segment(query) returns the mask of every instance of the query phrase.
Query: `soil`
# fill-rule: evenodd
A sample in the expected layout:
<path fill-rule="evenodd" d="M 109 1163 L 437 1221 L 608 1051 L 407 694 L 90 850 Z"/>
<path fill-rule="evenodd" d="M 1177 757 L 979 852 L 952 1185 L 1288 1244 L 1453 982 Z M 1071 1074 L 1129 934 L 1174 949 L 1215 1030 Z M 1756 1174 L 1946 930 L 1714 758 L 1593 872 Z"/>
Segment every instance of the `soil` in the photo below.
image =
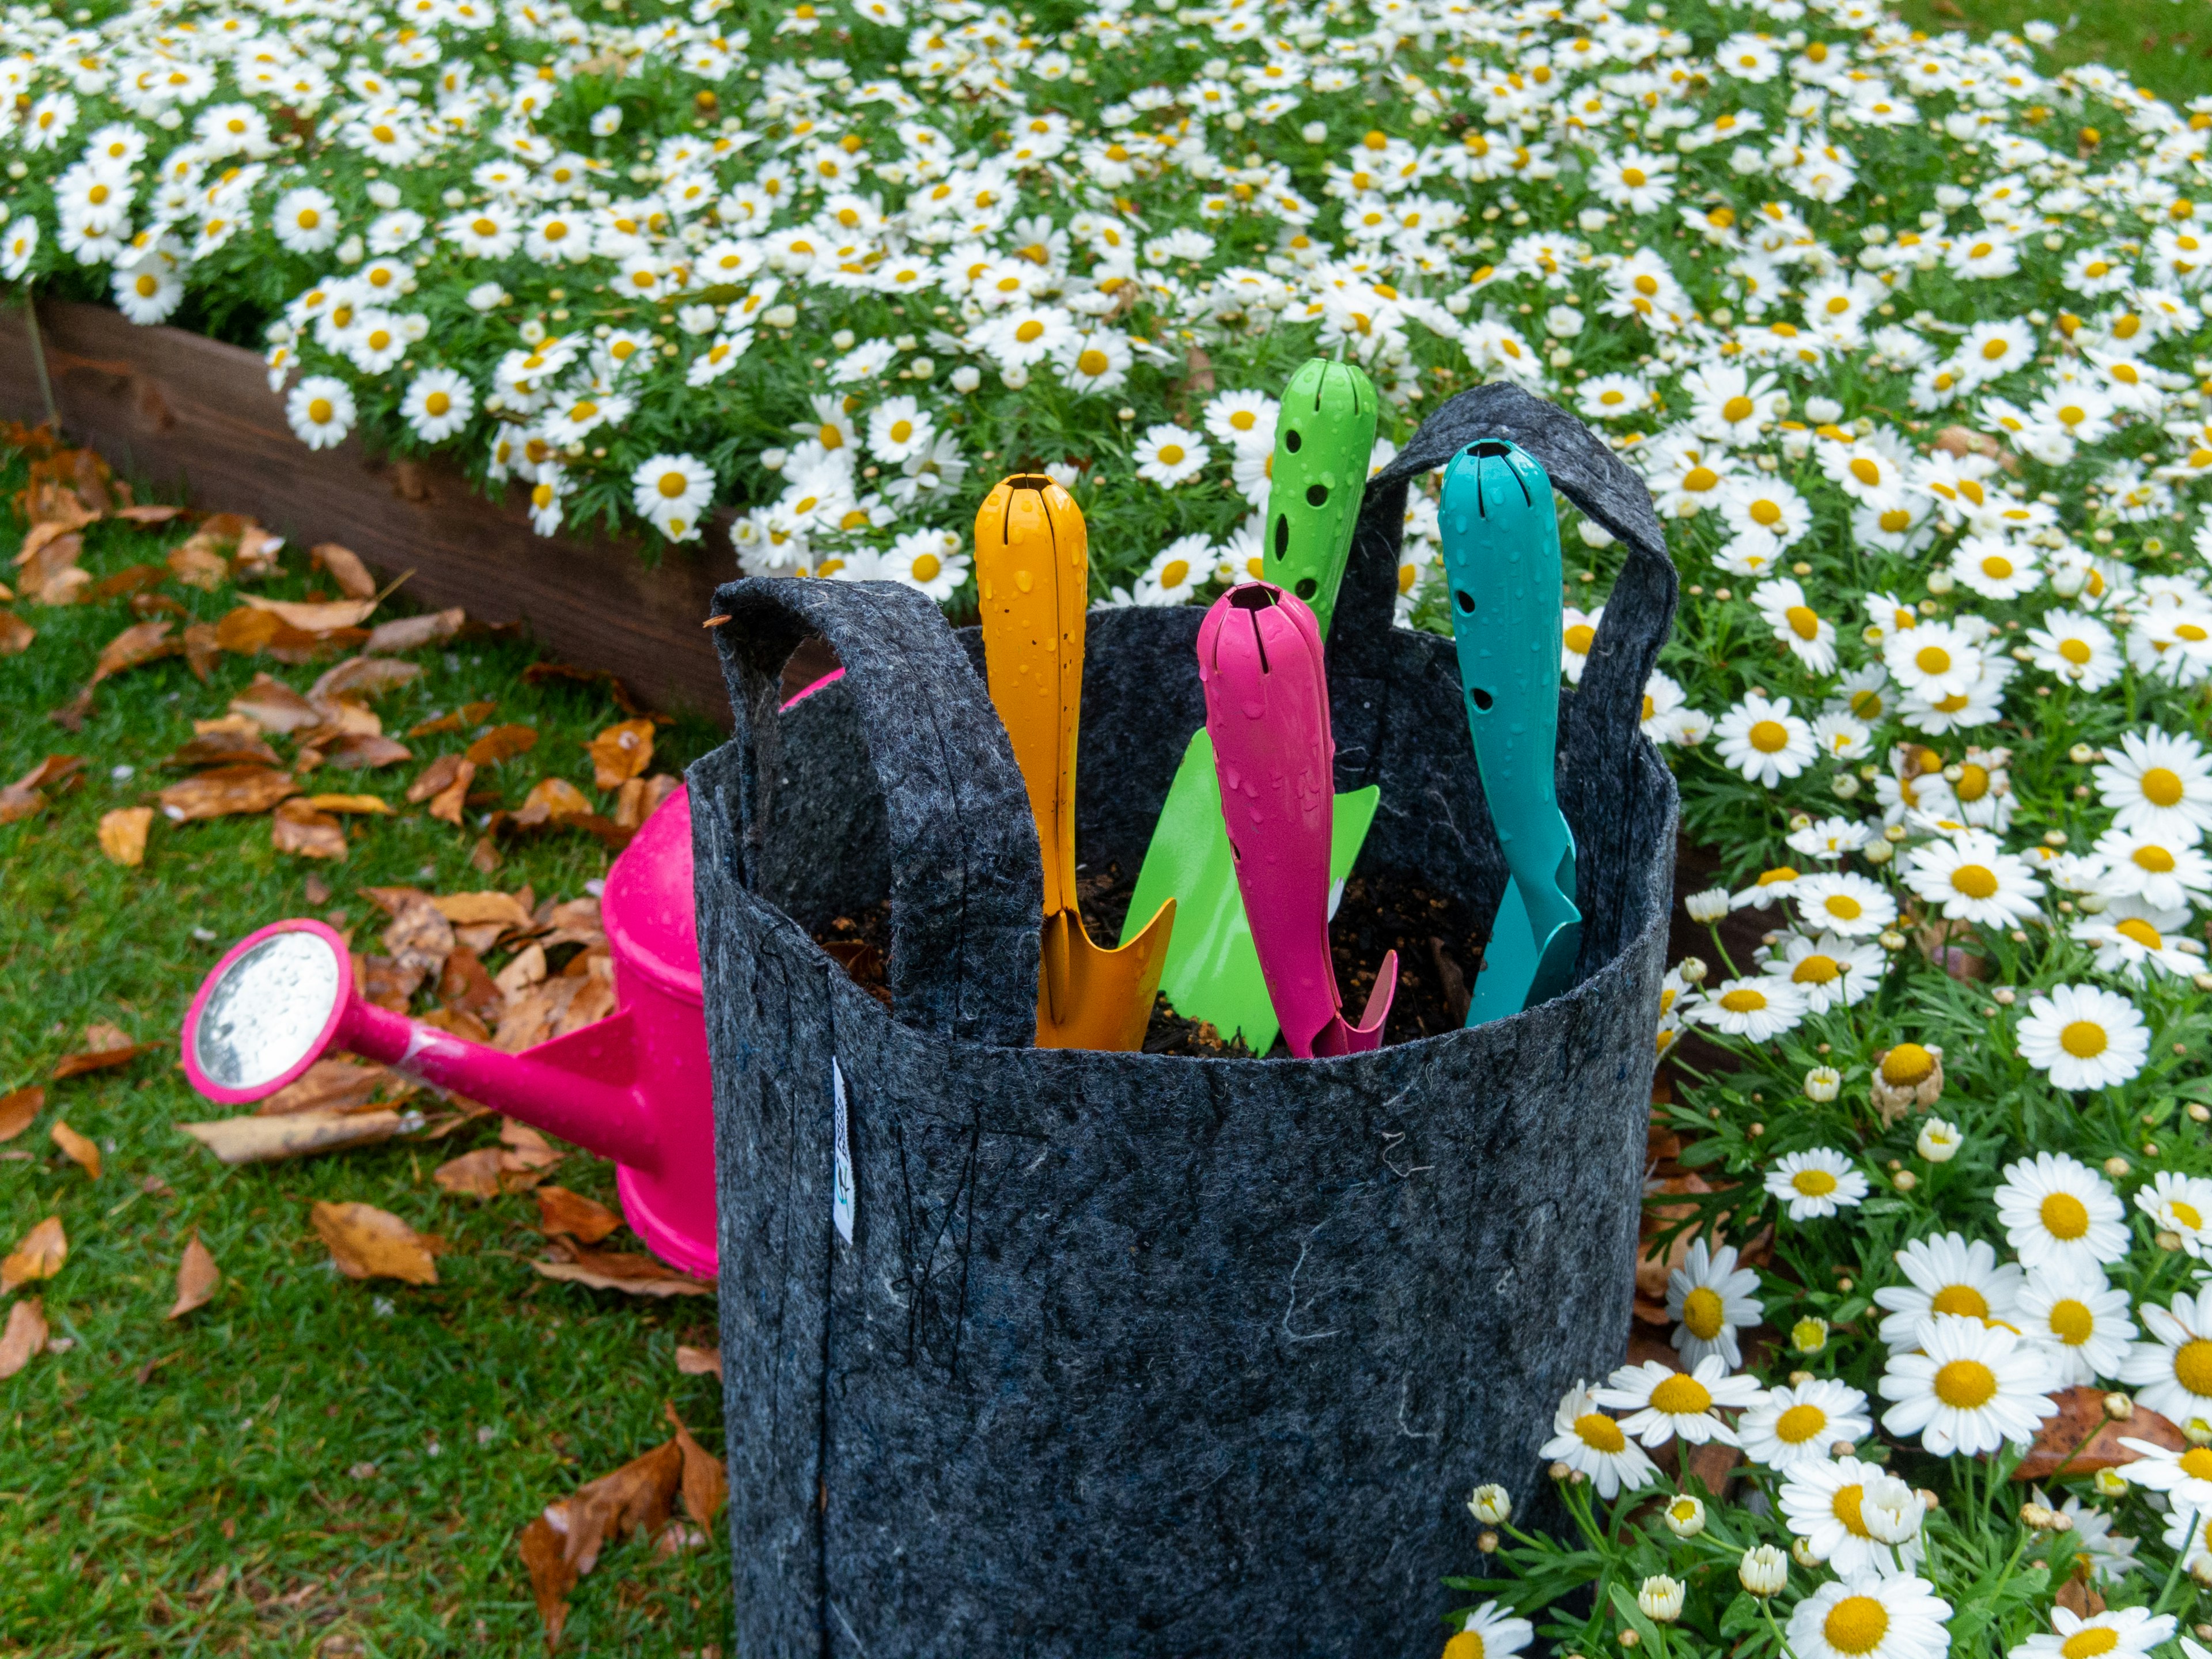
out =
<path fill-rule="evenodd" d="M 1393 875 L 1353 877 L 1348 883 L 1330 932 L 1339 987 L 1350 1010 L 1363 1008 L 1385 953 L 1399 952 L 1398 985 L 1385 1035 L 1386 1046 L 1437 1035 L 1464 1024 L 1469 985 L 1481 965 L 1481 939 L 1464 904 L 1433 894 L 1416 880 Z M 834 920 L 815 939 L 864 988 L 890 1006 L 886 978 L 890 933 L 888 905 L 880 904 Z M 1145 1052 L 1214 1057 L 1250 1057 L 1242 1040 L 1224 1043 L 1213 1025 L 1179 1017 L 1162 997 L 1147 1027 Z M 1115 864 L 1103 870 L 1079 873 L 1077 886 L 1086 928 L 1098 940 L 1119 939 L 1134 884 Z M 1286 1053 L 1279 1040 L 1271 1054 L 1280 1058 Z"/>

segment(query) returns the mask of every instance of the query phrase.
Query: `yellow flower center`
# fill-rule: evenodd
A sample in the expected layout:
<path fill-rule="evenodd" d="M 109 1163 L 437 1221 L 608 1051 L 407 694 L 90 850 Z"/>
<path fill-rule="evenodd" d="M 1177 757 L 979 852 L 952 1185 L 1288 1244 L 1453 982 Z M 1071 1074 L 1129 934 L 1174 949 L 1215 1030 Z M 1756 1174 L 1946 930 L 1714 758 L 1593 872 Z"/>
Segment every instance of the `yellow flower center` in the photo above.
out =
<path fill-rule="evenodd" d="M 479 216 L 471 222 L 471 228 L 475 234 L 482 239 L 494 236 L 499 229 L 497 222 L 487 217 Z"/>
<path fill-rule="evenodd" d="M 1763 993 L 1754 988 L 1740 988 L 1725 993 L 1719 1000 L 1720 1006 L 1731 1012 L 1747 1013 L 1765 1010 L 1769 1002 Z"/>
<path fill-rule="evenodd" d="M 1848 1532 L 1861 1538 L 1870 1537 L 1864 1528 L 1862 1515 L 1863 1486 L 1854 1482 L 1838 1488 L 1831 1501 L 1832 1516 L 1843 1524 Z"/>
<path fill-rule="evenodd" d="M 1881 480 L 1881 468 L 1874 461 L 1863 456 L 1852 458 L 1849 469 L 1854 478 L 1863 484 L 1870 487 L 1879 484 Z"/>
<path fill-rule="evenodd" d="M 2178 1459 L 2179 1465 L 2185 1473 L 2197 1480 L 2212 1480 L 2212 1449 L 2202 1447 L 2192 1447 Z"/>
<path fill-rule="evenodd" d="M 2193 1206 L 2185 1201 L 2175 1200 L 2169 1202 L 2168 1208 L 2176 1218 L 2185 1226 L 2193 1231 L 2202 1229 L 2203 1221 L 2201 1212 Z"/>
<path fill-rule="evenodd" d="M 1247 432 L 1255 429 L 1257 418 L 1255 412 L 1249 410 L 1238 410 L 1229 415 L 1228 422 L 1234 430 Z M 1042 325 L 1038 325 L 1039 331 L 1042 331 Z"/>
<path fill-rule="evenodd" d="M 1930 1312 L 1986 1319 L 1990 1311 L 1989 1304 L 1983 1294 L 1972 1285 L 1954 1284 L 1942 1287 L 1930 1297 Z"/>
<path fill-rule="evenodd" d="M 914 432 L 914 424 L 910 421 L 901 419 L 893 422 L 890 429 L 890 436 L 892 443 L 903 444 L 910 440 Z"/>
<path fill-rule="evenodd" d="M 1701 1414 L 1711 1408 L 1712 1400 L 1709 1390 L 1693 1377 L 1682 1372 L 1668 1376 L 1654 1389 L 1650 1398 L 1652 1408 L 1664 1414 L 1674 1416 Z"/>
<path fill-rule="evenodd" d="M 1179 444 L 1169 443 L 1160 447 L 1157 453 L 1157 458 L 1161 465 L 1170 467 L 1180 465 L 1185 459 L 1186 452 Z"/>
<path fill-rule="evenodd" d="M 2184 794 L 2184 782 L 2175 771 L 2162 766 L 2146 769 L 2140 780 L 2140 788 L 2144 798 L 2153 805 L 2164 808 L 2172 808 L 2180 803 Z"/>
<path fill-rule="evenodd" d="M 2014 573 L 2015 567 L 2011 560 L 2001 555 L 1990 555 L 1982 559 L 1980 568 L 1984 574 L 1994 580 L 2008 580 Z"/>
<path fill-rule="evenodd" d="M 157 279 L 149 274 L 141 274 L 134 280 L 133 288 L 141 299 L 152 299 L 158 290 L 159 285 Z"/>
<path fill-rule="evenodd" d="M 1819 954 L 1811 954 L 1802 958 L 1796 964 L 1791 975 L 1793 982 L 1803 984 L 1831 984 L 1841 976 L 1841 969 L 1833 957 Z"/>
<path fill-rule="evenodd" d="M 2092 1020 L 2077 1020 L 2066 1024 L 2060 1035 L 2060 1044 L 2066 1053 L 2075 1057 L 2086 1060 L 2100 1055 L 2109 1047 L 2109 1036 L 2102 1025 Z"/>
<path fill-rule="evenodd" d="M 2200 1396 L 2212 1396 L 2212 1341 L 2199 1337 L 2185 1344 L 2174 1353 L 2173 1366 L 2176 1380 L 2191 1394 Z"/>
<path fill-rule="evenodd" d="M 2065 1346 L 2079 1346 L 2087 1341 L 2094 1332 L 2094 1316 L 2086 1304 L 2077 1300 L 2069 1298 L 2055 1303 L 2047 1319 L 2050 1329 Z"/>
<path fill-rule="evenodd" d="M 1163 590 L 1171 590 L 1181 586 L 1190 574 L 1190 565 L 1187 561 L 1178 559 L 1170 561 L 1163 568 L 1158 576 L 1158 582 Z"/>
<path fill-rule="evenodd" d="M 1025 344 L 1032 343 L 1041 337 L 1045 331 L 1044 324 L 1034 319 L 1025 320 L 1018 325 L 1014 331 L 1014 337 L 1019 342 Z"/>
<path fill-rule="evenodd" d="M 1911 526 L 1911 510 L 1904 508 L 1890 508 L 1881 513 L 1878 519 L 1879 526 L 1885 533 L 1901 534 Z"/>
<path fill-rule="evenodd" d="M 1999 890 L 1998 879 L 1989 867 L 1977 864 L 1966 864 L 1957 867 L 1951 874 L 1950 884 L 1956 891 L 1971 899 L 1985 901 Z"/>
<path fill-rule="evenodd" d="M 2148 871 L 2161 873 L 2171 872 L 2175 867 L 2175 860 L 2168 849 L 2157 846 L 2145 846 L 2136 849 L 2131 860 L 2140 867 Z"/>
<path fill-rule="evenodd" d="M 2164 949 L 2162 938 L 2158 930 L 2142 919 L 2131 917 L 2122 920 L 2115 925 L 2115 931 L 2152 951 Z"/>
<path fill-rule="evenodd" d="M 2069 637 L 2059 641 L 2059 653 L 2066 660 L 2078 666 L 2085 666 L 2090 662 L 2093 653 L 2090 646 L 2081 639 Z"/>
<path fill-rule="evenodd" d="M 1463 1630 L 1448 1639 L 1442 1659 L 1485 1659 L 1485 1649 L 1481 1636 L 1472 1631 Z"/>
<path fill-rule="evenodd" d="M 1710 491 L 1719 483 L 1719 477 L 1714 470 L 1701 465 L 1691 468 L 1682 479 L 1682 487 L 1685 491 L 1692 493 L 1703 493 Z"/>
<path fill-rule="evenodd" d="M 1981 354 L 1986 362 L 1994 362 L 2007 355 L 2009 349 L 2009 342 L 2002 337 L 1986 341 L 1981 348 Z"/>
<path fill-rule="evenodd" d="M 1594 643 L 1595 628 L 1587 623 L 1577 623 L 1565 629 L 1562 640 L 1569 650 L 1577 655 L 1587 655 Z"/>
<path fill-rule="evenodd" d="M 1782 508 L 1778 502 L 1767 498 L 1761 498 L 1751 503 L 1747 510 L 1749 518 L 1762 526 L 1770 527 L 1781 521 L 1784 515 Z"/>
<path fill-rule="evenodd" d="M 1771 720 L 1763 720 L 1753 724 L 1747 735 L 1752 746 L 1761 752 L 1771 754 L 1779 752 L 1786 747 L 1788 741 L 1788 731 L 1780 722 Z"/>
<path fill-rule="evenodd" d="M 2065 1639 L 2060 1649 L 2064 1659 L 2094 1659 L 2112 1650 L 2118 1644 L 2118 1632 L 2112 1629 L 2098 1626 L 2078 1630 Z"/>
<path fill-rule="evenodd" d="M 1827 914 L 1841 921 L 1856 921 L 1863 914 L 1863 907 L 1858 900 L 1847 894 L 1833 894 L 1827 896 L 1822 903 Z"/>
<path fill-rule="evenodd" d="M 1573 1431 L 1585 1444 L 1601 1453 L 1618 1454 L 1626 1449 L 1626 1438 L 1617 1422 L 1610 1417 L 1598 1413 L 1589 1413 L 1577 1418 Z"/>
<path fill-rule="evenodd" d="M 334 416 L 334 407 L 329 398 L 317 398 L 310 401 L 307 411 L 311 423 L 319 425 L 330 422 Z"/>
<path fill-rule="evenodd" d="M 912 561 L 911 572 L 915 581 L 927 582 L 935 579 L 942 570 L 942 561 L 935 555 L 923 552 Z"/>
<path fill-rule="evenodd" d="M 1833 295 L 1826 301 L 1826 309 L 1830 316 L 1841 316 L 1849 311 L 1850 302 L 1847 297 L 1841 295 Z"/>
<path fill-rule="evenodd" d="M 1725 1327 L 1724 1304 L 1719 1293 L 1707 1286 L 1699 1286 L 1690 1291 L 1684 1298 L 1682 1322 L 1693 1336 L 1702 1340 L 1711 1341 L 1718 1336 Z"/>
<path fill-rule="evenodd" d="M 1950 671 L 1952 665 L 1951 654 L 1942 647 L 1929 645 L 1923 647 L 1917 653 L 1914 660 L 1920 671 L 1931 676 L 1944 674 Z"/>
<path fill-rule="evenodd" d="M 1623 168 L 1621 178 L 1624 183 L 1632 189 L 1643 187 L 1647 182 L 1647 175 L 1640 169 L 1632 167 Z"/>
<path fill-rule="evenodd" d="M 1076 362 L 1078 372 L 1086 377 L 1096 378 L 1103 375 L 1109 366 L 1109 359 L 1104 352 L 1096 348 L 1088 348 L 1080 353 Z"/>
<path fill-rule="evenodd" d="M 2082 1238 L 2089 1230 L 2090 1218 L 2085 1204 L 2075 1195 L 2063 1192 L 2049 1194 L 2039 1206 L 2039 1216 L 2044 1227 L 2054 1237 L 2063 1242 Z"/>
<path fill-rule="evenodd" d="M 1852 1595 L 1841 1600 L 1829 1611 L 1823 1622 L 1822 1633 L 1828 1645 L 1838 1653 L 1850 1656 L 1870 1653 L 1881 1644 L 1889 1627 L 1889 1614 L 1881 1601 L 1869 1595 Z"/>
<path fill-rule="evenodd" d="M 1794 1446 L 1805 1444 L 1825 1430 L 1829 1420 L 1821 1408 L 1810 1404 L 1797 1404 L 1788 1408 L 1778 1417 L 1774 1426 L 1775 1436 L 1785 1443 Z"/>
<path fill-rule="evenodd" d="M 532 500 L 536 507 L 542 509 L 550 505 L 555 498 L 555 491 L 553 486 L 548 483 L 541 483 L 532 487 Z"/>
<path fill-rule="evenodd" d="M 1818 639 L 1820 619 L 1814 611 L 1806 605 L 1790 606 L 1785 613 L 1785 618 L 1793 632 L 1801 639 L 1809 641 Z M 1758 509 L 1754 507 L 1754 517 Z"/>
<path fill-rule="evenodd" d="M 690 489 L 690 480 L 687 475 L 680 471 L 670 471 L 662 474 L 657 482 L 657 490 L 663 498 L 672 500 L 683 496 Z"/>
<path fill-rule="evenodd" d="M 1800 1170 L 1791 1176 L 1790 1186 L 1799 1195 L 1815 1198 L 1828 1196 L 1837 1190 L 1839 1182 L 1834 1174 L 1826 1170 L 1813 1168 Z"/>
<path fill-rule="evenodd" d="M 1933 1384 L 1936 1395 L 1944 1404 L 1962 1410 L 1976 1410 L 1989 1401 L 1996 1393 L 1996 1378 L 1990 1367 L 1976 1360 L 1960 1359 L 1948 1362 L 1937 1370 Z"/>
<path fill-rule="evenodd" d="M 433 391 L 426 396 L 423 405 L 426 413 L 434 417 L 445 416 L 452 408 L 452 400 L 449 394 L 442 391 Z"/>

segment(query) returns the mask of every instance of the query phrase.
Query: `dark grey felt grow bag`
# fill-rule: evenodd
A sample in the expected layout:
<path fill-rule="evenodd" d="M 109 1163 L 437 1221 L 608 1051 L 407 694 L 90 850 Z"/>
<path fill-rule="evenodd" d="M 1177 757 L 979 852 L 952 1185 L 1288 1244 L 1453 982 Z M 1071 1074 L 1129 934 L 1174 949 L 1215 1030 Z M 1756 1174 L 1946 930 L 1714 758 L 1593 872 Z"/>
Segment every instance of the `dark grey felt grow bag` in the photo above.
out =
<path fill-rule="evenodd" d="M 1564 1389 L 1616 1364 L 1626 1336 L 1677 803 L 1666 769 L 1637 729 L 1643 685 L 1673 611 L 1675 579 L 1644 487 L 1576 421 L 1512 389 L 1490 386 L 1453 400 L 1370 487 L 1329 651 L 1340 789 L 1379 782 L 1382 802 L 1361 860 L 1493 912 L 1504 879 L 1462 713 L 1451 641 L 1390 628 L 1406 480 L 1480 435 L 1513 436 L 1630 550 L 1579 690 L 1565 696 L 1559 793 L 1577 837 L 1585 936 L 1577 989 L 1510 1020 L 1335 1060 L 1232 1060 L 1034 1049 L 1041 863 L 1021 780 L 980 676 L 980 660 L 922 596 L 890 586 L 757 579 L 717 594 L 737 736 L 690 769 L 701 939 L 717 1116 L 724 1357 L 738 1650 L 744 1659 L 1306 1655 L 1349 1659 L 1432 1652 L 1453 1595 L 1438 1581 L 1475 1560 L 1468 1490 L 1493 1479 L 1533 1498 L 1552 1411 Z M 1193 608 L 1092 613 L 1082 706 L 1079 856 L 1134 871 L 1201 702 Z M 812 943 L 809 928 L 889 895 L 894 922 L 889 1012 Z M 782 664 L 810 634 L 825 636 L 848 670 L 842 682 L 785 711 L 776 702 Z M 834 1224 L 833 1061 L 845 1085 L 854 1201 L 849 1243 Z"/>

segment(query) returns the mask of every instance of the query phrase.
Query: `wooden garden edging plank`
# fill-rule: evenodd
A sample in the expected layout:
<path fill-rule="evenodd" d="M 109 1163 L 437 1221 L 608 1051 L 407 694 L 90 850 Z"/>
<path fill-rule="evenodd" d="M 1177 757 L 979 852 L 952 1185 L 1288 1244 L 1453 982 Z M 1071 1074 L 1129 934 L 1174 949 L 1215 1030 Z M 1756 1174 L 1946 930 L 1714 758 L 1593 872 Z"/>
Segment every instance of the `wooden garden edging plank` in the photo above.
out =
<path fill-rule="evenodd" d="M 580 665 L 611 670 L 653 705 L 693 709 L 728 723 L 726 696 L 712 641 L 702 629 L 716 585 L 736 574 L 726 548 L 669 548 L 650 568 L 629 538 L 539 538 L 530 528 L 524 491 L 515 486 L 503 501 L 487 500 L 448 465 L 372 456 L 356 435 L 331 451 L 311 452 L 295 437 L 255 353 L 169 327 L 139 327 L 104 307 L 41 301 L 38 313 L 56 405 L 69 438 L 97 449 L 121 471 L 167 486 L 182 483 L 197 507 L 248 514 L 301 545 L 337 540 L 355 550 L 382 577 L 414 570 L 405 592 L 423 605 L 460 607 L 486 623 L 521 622 L 556 655 Z M 47 417 L 21 306 L 0 311 L 0 415 L 34 423 Z"/>

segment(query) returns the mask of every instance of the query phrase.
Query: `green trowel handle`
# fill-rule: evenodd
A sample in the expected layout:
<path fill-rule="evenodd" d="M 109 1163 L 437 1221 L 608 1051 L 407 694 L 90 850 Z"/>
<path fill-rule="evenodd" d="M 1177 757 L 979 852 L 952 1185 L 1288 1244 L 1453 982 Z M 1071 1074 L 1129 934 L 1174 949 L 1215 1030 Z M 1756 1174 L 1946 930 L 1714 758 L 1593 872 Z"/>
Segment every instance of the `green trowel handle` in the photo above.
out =
<path fill-rule="evenodd" d="M 1560 649 L 1560 558 L 1551 481 L 1540 465 L 1510 442 L 1486 439 L 1459 452 L 1447 468 L 1440 518 L 1455 634 L 1471 736 L 1494 826 L 1512 878 L 1502 904 L 1481 978 L 1470 1010 L 1470 1023 L 1513 1012 L 1565 989 L 1579 942 L 1574 843 L 1554 792 Z"/>
<path fill-rule="evenodd" d="M 1365 372 L 1352 365 L 1316 358 L 1299 368 L 1285 388 L 1279 414 L 1265 525 L 1264 567 L 1267 580 L 1293 592 L 1312 610 L 1324 638 L 1328 630 L 1365 487 L 1377 428 L 1378 405 L 1376 392 Z"/>

